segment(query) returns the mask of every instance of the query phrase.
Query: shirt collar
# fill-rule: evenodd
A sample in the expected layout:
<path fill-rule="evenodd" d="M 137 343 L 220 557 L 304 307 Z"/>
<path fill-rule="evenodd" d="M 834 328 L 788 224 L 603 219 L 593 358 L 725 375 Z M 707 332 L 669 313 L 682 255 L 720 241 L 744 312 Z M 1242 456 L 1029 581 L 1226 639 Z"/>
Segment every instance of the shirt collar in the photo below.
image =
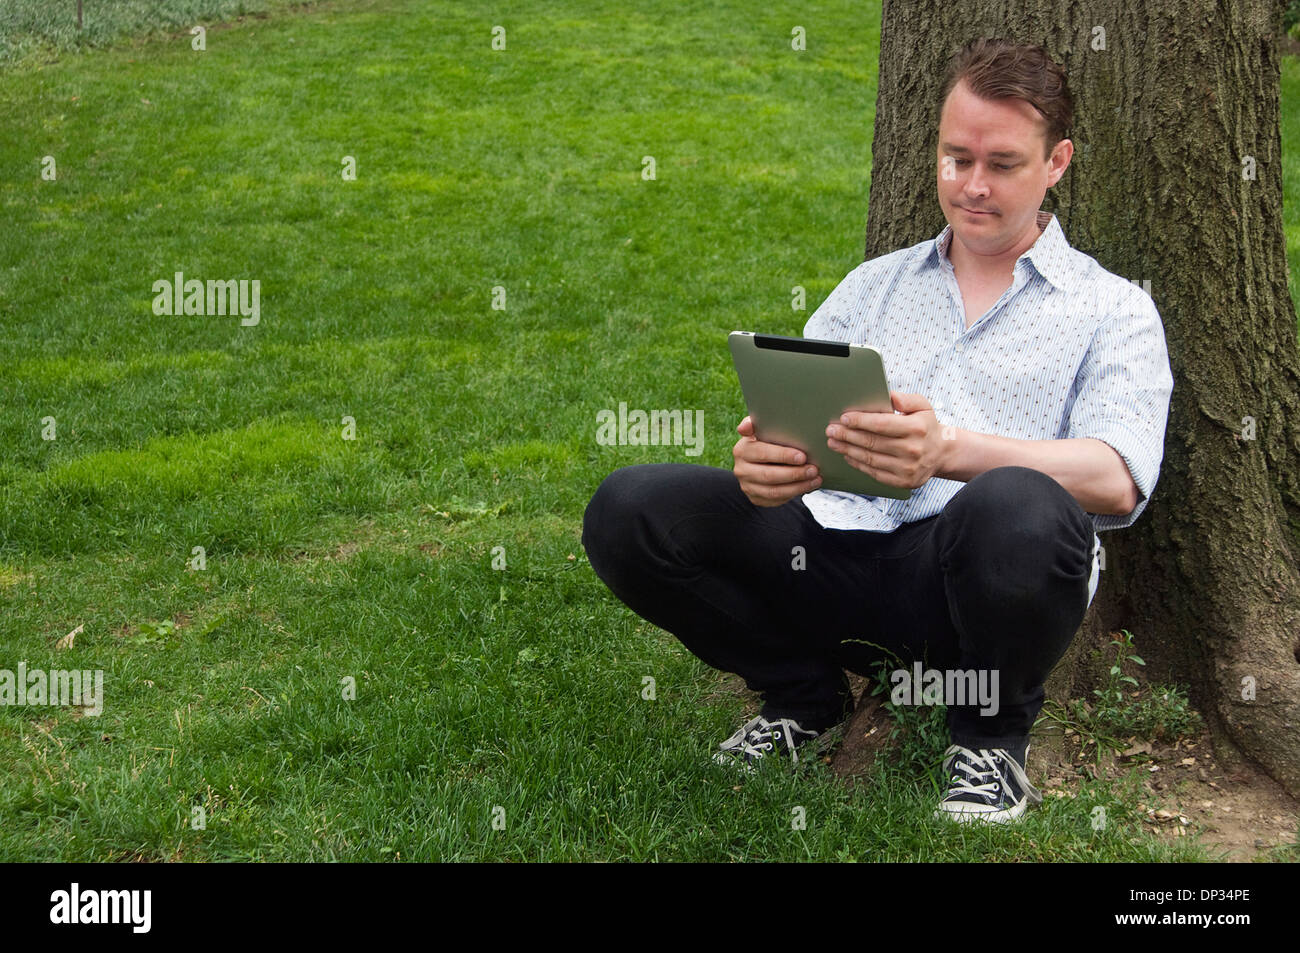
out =
<path fill-rule="evenodd" d="M 1037 214 L 1041 231 L 1038 240 L 1016 261 L 1028 260 L 1047 281 L 1062 291 L 1069 292 L 1073 285 L 1069 256 L 1072 250 L 1055 215 L 1041 209 Z M 952 236 L 952 225 L 946 225 L 920 257 L 915 266 L 917 271 L 938 265 L 941 253 L 946 260 Z"/>

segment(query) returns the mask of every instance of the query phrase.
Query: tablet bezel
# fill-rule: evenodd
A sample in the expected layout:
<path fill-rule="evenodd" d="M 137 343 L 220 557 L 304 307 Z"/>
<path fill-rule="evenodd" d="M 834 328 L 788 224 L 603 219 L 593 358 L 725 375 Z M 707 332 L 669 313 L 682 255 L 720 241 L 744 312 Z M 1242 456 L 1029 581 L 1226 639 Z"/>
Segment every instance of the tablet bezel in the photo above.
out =
<path fill-rule="evenodd" d="M 819 489 L 904 500 L 911 498 L 911 489 L 890 486 L 851 466 L 841 455 L 828 448 L 825 427 L 847 410 L 893 412 L 882 354 L 873 346 L 734 330 L 729 336 L 729 345 L 749 416 L 753 419 L 756 439 L 799 448 L 819 469 L 823 481 Z"/>

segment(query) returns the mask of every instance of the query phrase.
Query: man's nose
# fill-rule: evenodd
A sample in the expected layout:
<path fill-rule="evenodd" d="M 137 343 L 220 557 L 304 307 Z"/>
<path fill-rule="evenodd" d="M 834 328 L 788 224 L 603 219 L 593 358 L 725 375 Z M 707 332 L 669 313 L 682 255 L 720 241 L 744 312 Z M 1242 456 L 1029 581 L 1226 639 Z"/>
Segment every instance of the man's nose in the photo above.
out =
<path fill-rule="evenodd" d="M 972 171 L 967 180 L 965 190 L 969 194 L 975 196 L 983 196 L 988 194 L 988 190 L 986 176 L 986 174 L 977 165 Z"/>

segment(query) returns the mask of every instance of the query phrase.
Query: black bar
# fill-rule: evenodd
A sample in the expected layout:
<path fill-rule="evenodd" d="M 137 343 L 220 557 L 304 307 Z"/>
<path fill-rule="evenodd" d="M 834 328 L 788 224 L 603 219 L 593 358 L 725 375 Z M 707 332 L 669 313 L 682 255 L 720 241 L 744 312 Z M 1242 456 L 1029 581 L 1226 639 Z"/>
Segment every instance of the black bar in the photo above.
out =
<path fill-rule="evenodd" d="M 779 350 L 838 357 L 848 357 L 850 353 L 848 344 L 840 342 L 762 334 L 754 334 L 756 347 Z"/>

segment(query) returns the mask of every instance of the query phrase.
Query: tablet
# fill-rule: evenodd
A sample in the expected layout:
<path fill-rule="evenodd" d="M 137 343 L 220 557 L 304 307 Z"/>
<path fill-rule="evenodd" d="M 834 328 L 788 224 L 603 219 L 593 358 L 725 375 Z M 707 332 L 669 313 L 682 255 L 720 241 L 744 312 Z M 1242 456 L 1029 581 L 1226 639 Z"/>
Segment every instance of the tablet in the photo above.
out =
<path fill-rule="evenodd" d="M 896 499 L 910 499 L 912 489 L 889 486 L 851 466 L 842 456 L 827 447 L 826 426 L 847 410 L 893 412 L 882 356 L 876 348 L 833 341 L 736 331 L 729 334 L 729 344 L 749 415 L 752 419 L 757 440 L 799 448 L 820 471 L 823 489 Z"/>

